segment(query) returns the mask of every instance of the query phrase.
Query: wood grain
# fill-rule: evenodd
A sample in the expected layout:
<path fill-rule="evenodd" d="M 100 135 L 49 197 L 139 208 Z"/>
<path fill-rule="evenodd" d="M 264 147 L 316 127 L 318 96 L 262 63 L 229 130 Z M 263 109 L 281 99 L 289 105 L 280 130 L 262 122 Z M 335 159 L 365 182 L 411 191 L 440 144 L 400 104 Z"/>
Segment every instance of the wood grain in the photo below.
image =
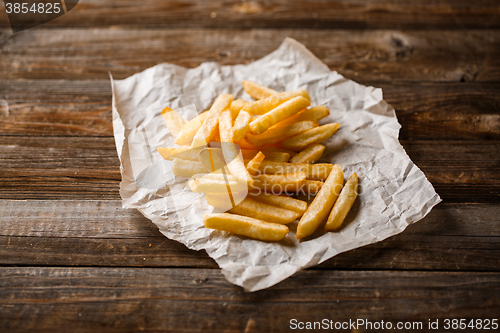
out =
<path fill-rule="evenodd" d="M 500 104 L 498 98 L 500 98 L 500 85 L 471 83 L 433 84 L 396 83 L 392 84 L 381 83 L 373 85 L 382 88 L 385 100 L 395 108 L 398 120 L 402 126 L 400 133 L 400 139 L 406 140 L 410 139 L 421 140 L 496 140 L 500 139 Z"/>
<path fill-rule="evenodd" d="M 400 134 L 400 139 L 431 140 L 442 140 L 446 139 L 461 140 L 475 140 L 500 139 L 500 85 L 495 83 L 409 83 L 363 82 L 369 85 L 382 88 L 385 100 L 394 107 L 402 127 Z M 111 90 L 109 80 L 91 80 L 87 81 L 77 80 L 0 80 L 0 98 L 8 102 L 9 112 L 8 116 L 0 114 L 0 135 L 89 136 L 112 136 L 111 107 Z"/>
<path fill-rule="evenodd" d="M 3 175 L 0 179 L 0 199 L 119 199 L 118 189 L 121 178 L 114 139 L 109 137 L 40 137 L 0 136 L 0 153 L 3 157 L 0 161 L 0 169 Z M 415 164 L 422 169 L 441 197 L 447 202 L 498 202 L 500 195 L 500 147 L 497 141 L 421 141 L 410 140 L 401 142 Z"/>
<path fill-rule="evenodd" d="M 126 210 L 121 208 L 121 201 L 48 200 L 34 201 L 1 200 L 0 209 L 3 213 L 0 219 L 0 265 L 73 266 L 176 267 L 216 268 L 217 264 L 202 251 L 198 252 L 187 249 L 184 245 L 168 239 L 161 234 L 155 225 L 134 209 Z M 457 270 L 498 271 L 500 267 L 500 226 L 497 217 L 500 213 L 499 204 L 480 205 L 440 204 L 423 220 L 410 226 L 401 234 L 375 244 L 341 254 L 313 269 L 387 269 L 410 270 Z"/>
<path fill-rule="evenodd" d="M 0 44 L 0 78 L 5 79 L 75 79 L 82 80 L 109 79 L 108 71 L 116 78 L 123 78 L 163 62 L 189 67 L 194 67 L 206 61 L 214 61 L 224 65 L 247 63 L 260 58 L 275 50 L 286 37 L 292 37 L 302 43 L 331 68 L 348 77 L 363 81 L 438 81 L 443 82 L 500 81 L 500 36 L 496 30 L 428 30 L 424 31 L 368 30 L 254 29 L 250 30 L 209 29 L 175 29 L 171 30 L 139 29 L 92 28 L 88 29 L 34 29 L 16 34 Z"/>
<path fill-rule="evenodd" d="M 292 317 L 300 321 L 321 321 L 326 318 L 338 322 L 358 319 L 423 322 L 423 331 L 428 331 L 428 320 L 451 318 L 498 318 L 500 307 L 500 52 L 500 3 L 496 0 L 362 0 L 314 0 L 310 1 L 262 0 L 164 0 L 82 0 L 70 13 L 41 27 L 12 35 L 0 0 L 0 98 L 10 109 L 0 108 L 0 331 L 5 332 L 134 332 L 138 331 L 207 332 L 289 332 Z M 421 168 L 444 200 L 427 216 L 401 233 L 375 244 L 340 254 L 318 266 L 302 271 L 270 289 L 250 294 L 226 281 L 216 263 L 203 251 L 196 252 L 163 236 L 155 225 L 135 210 L 122 209 L 118 190 L 121 177 L 112 133 L 109 73 L 120 80 L 164 61 L 191 68 L 209 60 L 224 65 L 249 63 L 270 53 L 278 47 L 286 36 L 299 40 L 332 69 L 360 83 L 383 88 L 384 99 L 393 106 L 402 125 L 400 140 L 412 160 Z"/>
<path fill-rule="evenodd" d="M 136 1 L 128 0 L 83 0 L 68 14 L 48 23 L 43 27 L 81 27 L 114 26 L 146 26 L 168 28 L 190 27 L 213 28 L 315 28 L 319 29 L 332 28 L 413 28 L 420 29 L 443 28 L 467 29 L 476 28 L 496 28 L 500 27 L 497 17 L 500 13 L 500 7 L 495 0 L 482 0 L 472 3 L 466 0 L 412 1 L 404 1 L 392 0 L 388 1 L 372 0 L 359 1 L 339 0 L 288 1 L 284 0 L 249 1 L 227 0 L 206 1 L 200 0 L 179 0 L 173 1 L 151 0 Z M 0 26 L 9 26 L 3 5 L 0 4 Z M 66 0 L 67 5 L 73 1 Z"/>
<path fill-rule="evenodd" d="M 300 321 L 320 321 L 326 318 L 334 321 L 346 321 L 362 318 L 370 320 L 399 320 L 422 321 L 424 326 L 431 319 L 458 318 L 496 318 L 500 307 L 500 273 L 486 273 L 342 271 L 304 271 L 267 290 L 248 294 L 226 281 L 219 270 L 203 269 L 187 269 L 119 268 L 27 268 L 4 268 L 0 274 L 0 326 L 9 329 L 59 332 L 68 327 L 76 327 L 83 332 L 97 329 L 101 332 L 157 330 L 180 332 L 289 332 L 292 317 Z"/>

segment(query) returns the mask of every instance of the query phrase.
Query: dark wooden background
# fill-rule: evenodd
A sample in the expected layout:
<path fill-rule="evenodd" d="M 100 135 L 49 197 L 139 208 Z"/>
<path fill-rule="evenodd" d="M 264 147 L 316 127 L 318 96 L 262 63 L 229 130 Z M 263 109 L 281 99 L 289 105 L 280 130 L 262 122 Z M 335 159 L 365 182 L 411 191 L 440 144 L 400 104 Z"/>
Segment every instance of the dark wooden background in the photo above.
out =
<path fill-rule="evenodd" d="M 0 1 L 0 98 L 8 103 L 8 112 L 0 108 L 0 332 L 30 331 L 118 332 L 122 331 L 287 332 L 292 318 L 304 321 L 361 319 L 424 321 L 451 318 L 499 318 L 500 306 L 500 3 L 496 0 L 337 0 L 333 1 L 145 0 L 82 0 L 70 13 L 45 25 L 12 35 L 4 8 Z M 386 100 L 395 108 L 402 127 L 400 140 L 410 157 L 425 173 L 443 200 L 428 216 L 399 235 L 376 244 L 342 254 L 321 265 L 302 272 L 267 290 L 248 294 L 225 280 L 215 262 L 203 252 L 194 252 L 160 234 L 155 226 L 136 211 L 121 209 L 119 164 L 112 135 L 110 73 L 121 79 L 164 61 L 192 68 L 207 60 L 229 65 L 252 62 L 277 48 L 287 35 L 299 40 L 332 69 L 357 82 L 382 88 Z"/>

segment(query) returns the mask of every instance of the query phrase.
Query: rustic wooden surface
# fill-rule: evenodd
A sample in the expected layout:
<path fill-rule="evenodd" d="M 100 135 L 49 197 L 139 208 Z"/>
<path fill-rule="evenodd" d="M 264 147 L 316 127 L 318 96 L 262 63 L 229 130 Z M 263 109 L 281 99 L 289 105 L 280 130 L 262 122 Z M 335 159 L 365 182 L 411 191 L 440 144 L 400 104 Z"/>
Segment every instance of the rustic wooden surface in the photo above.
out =
<path fill-rule="evenodd" d="M 0 192 L 0 332 L 42 331 L 47 332 L 111 332 L 134 331 L 231 332 L 288 332 L 291 321 L 356 320 L 422 321 L 426 332 L 428 320 L 452 318 L 499 318 L 500 300 L 500 4 L 495 0 L 433 0 L 297 1 L 107 0 L 82 0 L 70 13 L 43 26 L 11 35 L 2 1 L 0 5 Z M 164 61 L 193 68 L 206 60 L 226 64 L 248 63 L 275 50 L 287 35 L 303 43 L 327 65 L 348 78 L 383 89 L 385 99 L 395 108 L 402 127 L 399 139 L 411 158 L 424 172 L 444 200 L 426 218 L 387 240 L 339 255 L 318 266 L 299 273 L 270 289 L 249 294 L 227 282 L 212 259 L 164 237 L 157 228 L 137 211 L 121 209 L 119 164 L 112 134 L 109 72 L 121 79 Z"/>

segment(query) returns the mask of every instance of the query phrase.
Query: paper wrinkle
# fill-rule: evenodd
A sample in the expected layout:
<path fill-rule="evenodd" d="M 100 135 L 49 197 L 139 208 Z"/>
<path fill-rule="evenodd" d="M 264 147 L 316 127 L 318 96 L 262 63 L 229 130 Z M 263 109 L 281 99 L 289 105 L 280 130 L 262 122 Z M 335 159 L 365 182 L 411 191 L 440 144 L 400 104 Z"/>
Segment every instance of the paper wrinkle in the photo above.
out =
<path fill-rule="evenodd" d="M 413 164 L 398 140 L 400 126 L 393 108 L 384 101 L 381 89 L 363 86 L 332 71 L 301 44 L 288 37 L 277 50 L 261 59 L 247 65 L 223 66 L 213 63 L 204 63 L 192 70 L 170 64 L 161 64 L 122 80 L 111 80 L 113 93 L 113 126 L 122 177 L 120 191 L 124 208 L 136 208 L 154 223 L 166 237 L 180 242 L 194 250 L 205 250 L 218 264 L 229 281 L 251 292 L 270 287 L 302 269 L 319 264 L 340 253 L 380 241 L 403 231 L 407 226 L 420 220 L 441 200 L 421 170 Z M 231 93 L 236 98 L 251 100 L 241 87 L 241 80 L 254 80 L 278 91 L 305 89 L 310 93 L 312 105 L 325 105 L 332 111 L 320 124 L 336 122 L 341 124 L 339 132 L 325 142 L 326 149 L 320 162 L 340 163 L 347 179 L 355 171 L 360 178 L 360 194 L 340 231 L 325 233 L 321 230 L 299 242 L 295 237 L 297 221 L 289 225 L 290 232 L 285 239 L 276 243 L 259 241 L 204 228 L 202 217 L 214 209 L 207 204 L 203 194 L 190 192 L 186 179 L 172 175 L 169 162 L 163 160 L 157 151 L 157 147 L 177 147 L 160 114 L 165 105 L 171 107 L 188 121 L 208 108 L 220 93 Z"/>

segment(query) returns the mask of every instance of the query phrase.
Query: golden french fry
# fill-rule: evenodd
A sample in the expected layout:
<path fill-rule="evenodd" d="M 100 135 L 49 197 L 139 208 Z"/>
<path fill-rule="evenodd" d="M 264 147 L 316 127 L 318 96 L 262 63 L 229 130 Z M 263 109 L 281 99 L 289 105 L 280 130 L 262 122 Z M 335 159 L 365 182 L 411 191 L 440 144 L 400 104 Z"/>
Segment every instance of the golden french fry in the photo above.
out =
<path fill-rule="evenodd" d="M 274 125 L 280 121 L 289 117 L 297 113 L 304 108 L 310 105 L 310 100 L 307 99 L 301 96 L 298 96 L 287 101 L 281 104 L 275 108 L 263 115 L 252 121 L 249 125 L 249 131 L 253 134 L 260 134 L 267 130 L 270 127 Z"/>
<path fill-rule="evenodd" d="M 198 161 L 198 155 L 200 151 L 201 150 L 195 149 L 194 149 L 188 146 L 183 146 L 185 147 L 177 148 L 163 148 L 161 147 L 157 148 L 158 153 L 166 160 L 172 161 L 175 159 L 173 158 L 178 158 L 186 160 Z"/>
<path fill-rule="evenodd" d="M 230 107 L 233 99 L 233 96 L 229 94 L 220 94 L 217 98 L 212 106 L 208 112 L 208 114 L 204 122 L 195 135 L 192 142 L 191 147 L 195 147 L 206 146 L 207 144 L 214 135 L 218 127 L 219 117 L 222 112 L 226 109 Z"/>
<path fill-rule="evenodd" d="M 271 152 L 264 150 L 263 151 L 263 152 L 268 160 L 270 161 L 283 162 L 283 163 L 287 162 L 290 158 L 290 154 L 281 152 Z"/>
<path fill-rule="evenodd" d="M 222 142 L 233 142 L 233 129 L 232 131 L 233 122 L 231 112 L 229 109 L 222 112 L 219 117 L 219 130 L 221 141 Z"/>
<path fill-rule="evenodd" d="M 252 81 L 246 80 L 241 82 L 243 83 L 242 84 L 244 89 L 247 94 L 254 98 L 258 100 L 267 98 L 268 97 L 275 94 L 278 94 L 278 92 L 270 88 L 264 86 Z"/>
<path fill-rule="evenodd" d="M 174 158 L 171 166 L 173 174 L 179 176 L 189 178 L 195 175 L 199 174 L 203 174 L 207 172 L 205 166 L 199 162 L 194 161 L 190 160 L 185 160 L 178 158 Z"/>
<path fill-rule="evenodd" d="M 264 241 L 278 241 L 284 238 L 287 234 L 289 230 L 286 225 L 271 223 L 249 217 L 225 213 L 220 214 L 206 214 L 203 218 L 205 227 L 229 232 Z"/>
<path fill-rule="evenodd" d="M 255 190 L 263 190 L 269 193 L 280 193 L 284 192 L 288 193 L 298 191 L 306 182 L 306 172 L 298 172 L 296 173 L 291 173 L 284 175 L 274 175 L 262 174 L 254 177 L 254 183 L 250 187 L 250 189 Z"/>
<path fill-rule="evenodd" d="M 236 177 L 239 181 L 248 185 L 252 184 L 253 180 L 250 174 L 246 168 L 241 157 L 240 158 L 239 150 L 233 142 L 232 119 L 230 110 L 225 110 L 227 111 L 222 112 L 219 121 L 219 129 L 221 136 L 221 140 L 222 150 L 224 157 L 225 162 L 231 174 Z"/>
<path fill-rule="evenodd" d="M 250 185 L 254 182 L 250 174 L 246 168 L 240 155 L 239 150 L 235 144 L 231 142 L 221 142 L 223 155 L 224 157 L 225 163 L 231 174 L 237 178 L 241 182 Z"/>
<path fill-rule="evenodd" d="M 306 237 L 314 233 L 315 231 L 327 216 L 338 197 L 341 190 L 344 177 L 341 165 L 335 164 L 330 174 L 317 195 L 302 217 L 297 227 L 296 238 L 299 239 Z"/>
<path fill-rule="evenodd" d="M 209 144 L 213 142 L 221 142 L 219 127 L 218 125 L 215 131 L 212 136 L 208 140 Z"/>
<path fill-rule="evenodd" d="M 300 112 L 293 116 L 288 118 L 281 121 L 272 127 L 280 127 L 285 126 L 299 122 L 308 120 L 313 121 L 318 121 L 323 118 L 327 117 L 330 113 L 328 109 L 324 106 L 315 106 L 308 109 L 301 110 Z"/>
<path fill-rule="evenodd" d="M 305 121 L 278 128 L 271 128 L 261 134 L 256 135 L 248 134 L 245 137 L 248 142 L 256 146 L 262 146 L 268 144 L 273 144 L 284 139 L 301 133 L 311 129 L 318 126 L 318 123 L 315 121 Z"/>
<path fill-rule="evenodd" d="M 289 210 L 266 204 L 252 199 L 247 197 L 237 205 L 233 208 L 228 211 L 231 213 L 255 218 L 269 222 L 283 224 L 287 224 L 292 222 L 298 218 L 300 214 L 294 211 Z"/>
<path fill-rule="evenodd" d="M 234 143 L 228 142 L 222 142 L 222 148 L 224 157 L 227 167 L 233 176 L 234 176 L 241 182 L 250 186 L 253 182 L 252 177 L 244 165 L 243 160 L 240 156 L 236 147 Z"/>
<path fill-rule="evenodd" d="M 186 123 L 186 122 L 177 112 L 173 110 L 168 107 L 166 107 L 162 110 L 161 114 L 164 120 L 167 127 L 171 133 L 174 138 L 178 138 L 177 137 L 182 128 Z"/>
<path fill-rule="evenodd" d="M 290 159 L 290 163 L 298 163 L 296 164 L 305 163 L 313 163 L 320 159 L 324 151 L 325 147 L 324 145 L 318 144 L 311 144 L 298 154 L 294 156 L 294 157 Z"/>
<path fill-rule="evenodd" d="M 288 153 L 290 156 L 291 157 L 295 156 L 297 153 L 294 151 L 279 147 L 275 145 L 270 145 L 272 146 L 267 146 L 261 149 L 259 148 L 255 148 L 261 150 L 265 153 L 273 152 Z"/>
<path fill-rule="evenodd" d="M 207 193 L 205 194 L 207 202 L 209 205 L 220 210 L 227 211 L 231 209 L 237 205 L 246 198 L 248 192 L 222 192 L 220 193 Z"/>
<path fill-rule="evenodd" d="M 198 160 L 206 167 L 209 172 L 213 172 L 220 169 L 224 168 L 226 165 L 224 158 L 223 153 L 221 148 L 205 148 L 199 152 L 198 156 Z"/>
<path fill-rule="evenodd" d="M 339 196 L 339 197 L 335 203 L 326 223 L 324 230 L 329 231 L 337 230 L 342 224 L 350 210 L 357 196 L 358 177 L 356 173 L 353 173 L 346 183 Z"/>
<path fill-rule="evenodd" d="M 259 168 L 259 171 L 264 174 L 284 174 L 300 172 L 306 172 L 306 178 L 310 180 L 325 180 L 328 176 L 334 165 L 328 163 L 314 164 L 301 164 L 285 163 L 263 160 Z"/>
<path fill-rule="evenodd" d="M 252 115 L 247 112 L 243 110 L 241 110 L 234 123 L 233 129 L 234 135 L 234 141 L 238 141 L 244 138 L 247 133 L 248 129 L 248 127 L 252 119 Z"/>
<path fill-rule="evenodd" d="M 230 108 L 232 116 L 233 121 L 236 119 L 241 109 L 249 103 L 250 102 L 245 101 L 241 99 L 235 99 L 231 104 Z"/>
<path fill-rule="evenodd" d="M 287 149 L 298 151 L 302 150 L 309 145 L 316 143 L 320 143 L 324 141 L 333 135 L 338 129 L 340 125 L 336 123 L 329 124 L 314 128 L 292 137 L 286 139 L 282 141 L 280 145 Z"/>
<path fill-rule="evenodd" d="M 306 211 L 307 207 L 307 202 L 299 200 L 289 197 L 264 193 L 257 194 L 249 193 L 249 198 L 271 205 L 294 211 L 300 214 L 300 216 Z"/>
<path fill-rule="evenodd" d="M 296 91 L 285 92 L 270 96 L 270 97 L 249 103 L 241 110 L 243 110 L 253 115 L 263 115 L 269 112 L 287 101 L 300 96 L 310 101 L 310 97 L 306 90 L 298 90 Z"/>
<path fill-rule="evenodd" d="M 234 143 L 238 145 L 238 147 L 242 149 L 253 150 L 259 150 L 260 148 L 250 144 L 244 139 L 240 139 L 242 140 L 234 141 Z"/>
<path fill-rule="evenodd" d="M 208 115 L 208 111 L 204 111 L 204 112 L 198 115 L 186 123 L 181 129 L 179 133 L 176 137 L 175 144 L 180 145 L 190 145 L 196 133 L 202 125 Z"/>
<path fill-rule="evenodd" d="M 324 183 L 320 181 L 308 180 L 306 180 L 301 188 L 296 191 L 296 193 L 301 194 L 317 194 L 320 190 L 322 187 Z"/>
<path fill-rule="evenodd" d="M 232 175 L 225 174 L 221 173 L 212 173 L 208 174 L 192 177 L 188 184 L 188 185 L 193 192 L 202 193 L 229 193 L 244 192 L 248 190 L 247 186 L 241 183 Z"/>
<path fill-rule="evenodd" d="M 247 164 L 246 167 L 249 173 L 253 176 L 257 172 L 262 161 L 264 160 L 265 156 L 262 152 L 259 152 L 256 156 L 251 159 Z"/>
<path fill-rule="evenodd" d="M 262 151 L 265 156 L 266 160 L 274 161 L 279 162 L 286 162 L 290 159 L 290 154 L 281 152 L 268 151 L 264 149 Z M 242 156 L 244 160 L 249 160 L 256 156 L 259 152 L 259 150 L 253 150 L 241 149 Z"/>

